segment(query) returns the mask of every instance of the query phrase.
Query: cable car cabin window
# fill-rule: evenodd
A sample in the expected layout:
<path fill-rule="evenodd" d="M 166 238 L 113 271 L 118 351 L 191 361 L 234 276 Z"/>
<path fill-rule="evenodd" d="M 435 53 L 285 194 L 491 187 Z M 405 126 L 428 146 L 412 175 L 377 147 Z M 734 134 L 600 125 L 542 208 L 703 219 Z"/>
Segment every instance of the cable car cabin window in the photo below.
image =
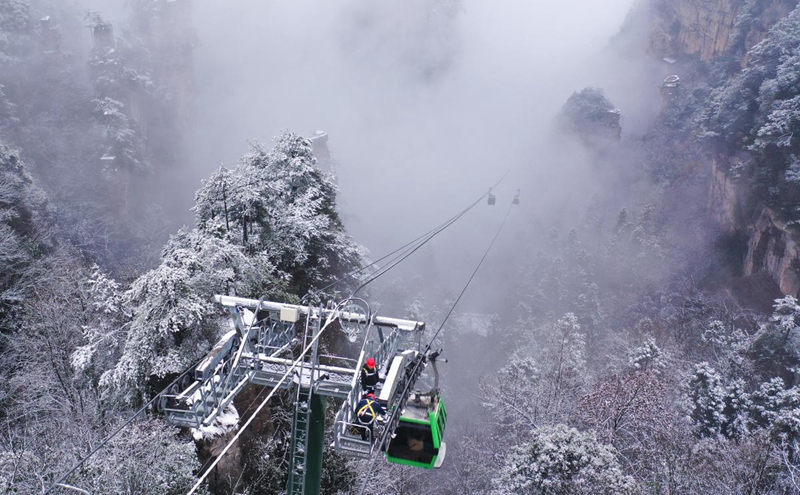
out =
<path fill-rule="evenodd" d="M 443 404 L 440 402 L 439 408 L 438 421 L 438 425 L 439 434 L 442 438 L 445 430 L 447 414 Z"/>
<path fill-rule="evenodd" d="M 395 436 L 391 441 L 387 453 L 388 456 L 400 459 L 429 464 L 433 461 L 434 456 L 438 454 L 439 449 L 434 447 L 431 426 L 401 421 L 395 430 Z"/>

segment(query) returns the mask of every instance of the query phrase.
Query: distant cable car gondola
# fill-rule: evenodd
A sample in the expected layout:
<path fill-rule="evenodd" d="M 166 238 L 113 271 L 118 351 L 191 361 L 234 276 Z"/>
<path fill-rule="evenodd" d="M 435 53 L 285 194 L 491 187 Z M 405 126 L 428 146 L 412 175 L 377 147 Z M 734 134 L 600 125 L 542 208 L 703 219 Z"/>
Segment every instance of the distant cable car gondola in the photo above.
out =
<path fill-rule="evenodd" d="M 386 458 L 388 462 L 422 468 L 430 469 L 440 467 L 444 461 L 446 450 L 446 446 L 443 437 L 447 416 L 445 408 L 438 391 L 427 394 L 421 394 L 417 392 L 410 397 L 403 410 L 386 451 Z"/>
<path fill-rule="evenodd" d="M 487 203 L 489 205 L 495 205 L 496 201 L 496 197 L 494 194 L 490 193 L 488 194 Z"/>
<path fill-rule="evenodd" d="M 512 202 L 514 205 L 518 205 L 520 202 L 520 190 L 518 189 L 512 201 Z"/>

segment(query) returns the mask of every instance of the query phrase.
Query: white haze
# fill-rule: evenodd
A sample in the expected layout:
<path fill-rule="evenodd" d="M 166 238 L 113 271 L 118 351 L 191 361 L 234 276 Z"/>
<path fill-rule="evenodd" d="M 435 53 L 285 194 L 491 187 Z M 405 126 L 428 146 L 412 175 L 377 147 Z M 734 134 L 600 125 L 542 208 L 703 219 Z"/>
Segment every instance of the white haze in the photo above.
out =
<path fill-rule="evenodd" d="M 183 131 L 191 159 L 183 174 L 167 186 L 177 205 L 170 215 L 191 224 L 193 196 L 202 179 L 221 164 L 233 167 L 252 139 L 267 143 L 285 129 L 309 136 L 318 128 L 327 131 L 341 191 L 339 203 L 348 232 L 376 258 L 446 219 L 476 198 L 510 169 L 497 191 L 498 206 L 478 208 L 394 273 L 422 272 L 457 292 L 488 243 L 517 187 L 521 189 L 522 203 L 512 214 L 494 254 L 498 259 L 480 275 L 489 287 L 514 274 L 524 252 L 534 251 L 553 223 L 565 230 L 578 226 L 594 193 L 607 197 L 605 214 L 612 216 L 615 208 L 640 205 L 644 180 L 629 174 L 632 167 L 619 163 L 591 164 L 582 146 L 561 142 L 552 130 L 557 111 L 572 93 L 587 86 L 599 86 L 622 111 L 624 135 L 636 135 L 658 111 L 660 102 L 657 85 L 670 70 L 638 55 L 647 42 L 639 39 L 620 56 L 607 48 L 636 0 L 571 0 L 559 2 L 463 0 L 339 1 L 298 0 L 191 0 L 197 37 L 194 51 L 195 103 L 192 122 Z M 125 0 L 78 0 L 85 8 L 98 11 L 118 27 L 125 17 Z M 471 289 L 470 296 L 496 304 L 501 290 Z"/>
<path fill-rule="evenodd" d="M 500 189 L 502 204 L 518 186 L 528 200 L 534 197 L 557 201 L 585 195 L 583 189 L 594 181 L 545 184 L 551 170 L 574 166 L 582 161 L 581 151 L 555 154 L 547 142 L 554 115 L 572 92 L 588 85 L 604 85 L 614 102 L 613 71 L 596 61 L 619 28 L 634 0 L 545 2 L 467 1 L 456 9 L 451 23 L 446 13 L 432 18 L 427 14 L 431 1 L 378 2 L 301 0 L 297 1 L 195 1 L 194 14 L 199 43 L 196 52 L 197 106 L 193 164 L 198 180 L 222 163 L 233 166 L 251 138 L 266 142 L 286 128 L 308 136 L 317 129 L 328 131 L 330 149 L 339 166 L 340 200 L 349 232 L 378 255 L 429 228 L 463 207 L 501 177 L 508 168 L 513 170 Z M 420 62 L 438 57 L 451 62 L 428 79 L 421 73 Z M 495 228 L 496 214 L 479 228 Z"/>
<path fill-rule="evenodd" d="M 184 130 L 192 161 L 179 182 L 169 188 L 183 198 L 172 215 L 190 224 L 193 195 L 200 181 L 221 164 L 232 167 L 254 139 L 266 143 L 285 129 L 309 136 L 318 128 L 327 131 L 341 191 L 339 200 L 347 230 L 377 257 L 456 213 L 511 169 L 498 190 L 498 208 L 471 213 L 467 226 L 437 242 L 440 263 L 473 260 L 476 249 L 460 255 L 470 245 L 486 245 L 515 189 L 522 189 L 523 206 L 510 220 L 513 229 L 533 228 L 538 217 L 558 215 L 568 229 L 572 218 L 583 214 L 590 196 L 609 185 L 613 175 L 587 164 L 584 150 L 555 143 L 551 131 L 555 114 L 573 91 L 599 85 L 622 111 L 625 134 L 636 133 L 658 109 L 657 83 L 666 75 L 665 69 L 614 56 L 607 47 L 636 0 L 570 0 L 561 2 L 458 0 L 361 1 L 273 0 L 193 1 L 192 21 L 197 34 L 194 56 L 196 94 L 192 125 Z M 116 25 L 123 24 L 125 0 L 79 0 L 85 9 L 98 11 Z"/>

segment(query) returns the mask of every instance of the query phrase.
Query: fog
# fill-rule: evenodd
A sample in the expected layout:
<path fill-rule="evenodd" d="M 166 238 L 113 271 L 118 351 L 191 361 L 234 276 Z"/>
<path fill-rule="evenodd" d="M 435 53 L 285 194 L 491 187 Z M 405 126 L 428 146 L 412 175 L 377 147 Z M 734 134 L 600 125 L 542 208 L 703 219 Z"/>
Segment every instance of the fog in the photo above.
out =
<path fill-rule="evenodd" d="M 340 200 L 349 232 L 377 256 L 445 219 L 480 195 L 510 169 L 499 191 L 507 199 L 519 186 L 527 197 L 563 198 L 567 184 L 540 182 L 547 170 L 569 168 L 565 160 L 580 161 L 581 152 L 555 155 L 548 143 L 553 117 L 569 95 L 587 85 L 604 86 L 613 102 L 615 98 L 614 69 L 598 60 L 630 8 L 633 0 L 601 2 L 573 0 L 556 5 L 539 2 L 441 2 L 432 14 L 430 0 L 384 3 L 347 1 L 323 3 L 303 0 L 290 2 L 196 2 L 193 10 L 199 43 L 195 52 L 197 99 L 192 166 L 198 180 L 222 163 L 231 167 L 247 148 L 247 139 L 266 141 L 286 129 L 310 136 L 317 128 L 327 131 L 341 191 Z M 568 185 L 580 198 L 579 184 Z M 630 70 L 626 77 L 639 77 Z M 538 181 L 538 191 L 529 187 Z"/>
<path fill-rule="evenodd" d="M 620 56 L 607 48 L 636 0 L 544 2 L 456 0 L 367 3 L 353 0 L 323 3 L 306 0 L 289 2 L 242 0 L 229 2 L 193 1 L 191 22 L 195 29 L 193 113 L 184 132 L 189 162 L 175 183 L 169 183 L 171 214 L 178 224 L 192 224 L 193 195 L 201 180 L 221 164 L 233 168 L 252 140 L 267 143 L 285 129 L 309 136 L 319 129 L 326 131 L 340 189 L 339 204 L 348 231 L 377 257 L 427 230 L 463 208 L 509 172 L 496 191 L 504 205 L 519 187 L 524 201 L 510 221 L 512 229 L 524 229 L 536 217 L 561 217 L 565 228 L 585 210 L 589 199 L 616 179 L 588 163 L 583 149 L 554 142 L 553 121 L 560 107 L 573 92 L 588 86 L 601 87 L 622 112 L 624 135 L 634 134 L 656 115 L 660 101 L 656 87 L 667 73 L 665 68 Z M 461 263 L 459 248 L 484 241 L 502 213 L 485 211 L 473 215 L 465 232 L 437 241 L 444 253 L 439 261 Z M 84 9 L 97 11 L 117 25 L 125 23 L 125 0 L 79 0 Z"/>
<path fill-rule="evenodd" d="M 623 113 L 623 135 L 634 135 L 656 116 L 660 104 L 657 86 L 669 69 L 609 50 L 609 40 L 618 33 L 635 0 L 545 2 L 457 0 L 416 0 L 390 3 L 238 0 L 229 2 L 193 1 L 191 22 L 195 30 L 193 117 L 183 130 L 189 161 L 175 184 L 169 183 L 171 214 L 178 224 L 192 224 L 193 195 L 201 180 L 221 164 L 232 168 L 252 141 L 268 142 L 285 129 L 309 136 L 317 129 L 326 130 L 340 190 L 339 203 L 348 231 L 377 257 L 453 215 L 509 172 L 497 191 L 501 202 L 521 188 L 524 200 L 517 217 L 560 216 L 568 229 L 570 220 L 585 211 L 588 200 L 616 179 L 588 163 L 583 149 L 554 142 L 552 128 L 555 115 L 571 93 L 587 86 L 601 87 Z M 85 10 L 97 11 L 117 25 L 125 25 L 126 0 L 77 0 Z M 481 231 L 497 224 L 496 214 L 483 213 L 472 219 Z M 461 247 L 476 240 L 470 237 L 456 241 Z"/>

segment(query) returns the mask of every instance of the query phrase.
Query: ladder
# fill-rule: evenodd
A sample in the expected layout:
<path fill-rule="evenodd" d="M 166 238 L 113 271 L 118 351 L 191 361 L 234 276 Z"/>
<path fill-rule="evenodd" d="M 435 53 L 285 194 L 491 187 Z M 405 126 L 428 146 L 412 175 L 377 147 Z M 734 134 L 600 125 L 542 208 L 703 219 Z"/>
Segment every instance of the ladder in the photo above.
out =
<path fill-rule="evenodd" d="M 292 430 L 293 431 L 289 477 L 287 488 L 287 495 L 303 495 L 305 491 L 309 428 L 310 423 L 312 406 L 311 402 L 314 389 L 317 355 L 318 341 L 313 341 L 321 329 L 321 311 L 312 311 L 307 315 L 304 336 L 302 343 L 302 350 L 311 345 L 311 347 L 302 360 L 298 369 L 297 384 L 294 406 Z"/>

